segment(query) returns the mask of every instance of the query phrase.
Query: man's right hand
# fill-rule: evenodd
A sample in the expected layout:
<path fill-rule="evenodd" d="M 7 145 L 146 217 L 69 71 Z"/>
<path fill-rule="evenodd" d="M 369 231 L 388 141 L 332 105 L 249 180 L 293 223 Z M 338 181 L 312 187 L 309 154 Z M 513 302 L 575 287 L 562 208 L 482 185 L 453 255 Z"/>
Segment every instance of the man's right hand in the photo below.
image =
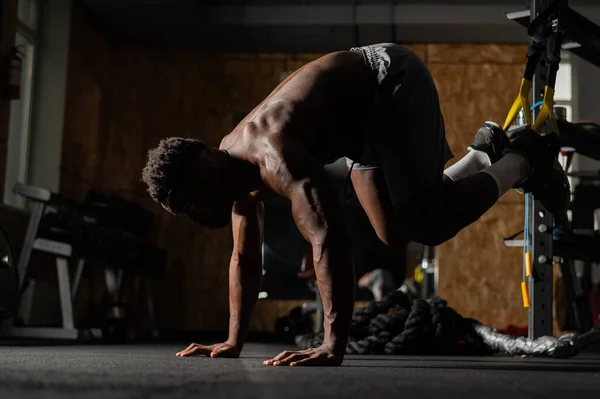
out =
<path fill-rule="evenodd" d="M 206 346 L 204 345 L 193 343 L 184 350 L 177 353 L 176 355 L 180 357 L 205 356 L 209 356 L 213 358 L 221 357 L 226 358 L 236 358 L 240 356 L 240 351 L 236 346 L 226 342 Z"/>

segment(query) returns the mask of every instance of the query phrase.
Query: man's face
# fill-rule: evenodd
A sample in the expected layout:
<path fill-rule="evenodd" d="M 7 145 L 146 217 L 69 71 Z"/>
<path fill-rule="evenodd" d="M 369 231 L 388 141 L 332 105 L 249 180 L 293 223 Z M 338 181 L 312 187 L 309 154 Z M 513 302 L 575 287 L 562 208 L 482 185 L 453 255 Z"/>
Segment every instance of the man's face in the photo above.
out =
<path fill-rule="evenodd" d="M 187 215 L 193 223 L 202 225 L 211 229 L 221 228 L 227 226 L 231 219 L 231 210 L 234 202 L 217 193 L 212 193 L 206 192 L 201 194 L 193 191 L 199 190 L 190 190 L 187 192 L 171 192 L 167 200 L 167 204 L 163 204 L 163 208 L 175 215 Z"/>
<path fill-rule="evenodd" d="M 212 151 L 206 151 L 198 158 L 198 164 L 192 167 L 189 174 L 186 178 L 182 188 L 178 188 L 171 191 L 163 207 L 168 211 L 177 215 L 186 215 L 196 224 L 200 224 L 212 229 L 225 227 L 230 221 L 233 202 L 222 180 L 223 178 L 219 164 Z"/>

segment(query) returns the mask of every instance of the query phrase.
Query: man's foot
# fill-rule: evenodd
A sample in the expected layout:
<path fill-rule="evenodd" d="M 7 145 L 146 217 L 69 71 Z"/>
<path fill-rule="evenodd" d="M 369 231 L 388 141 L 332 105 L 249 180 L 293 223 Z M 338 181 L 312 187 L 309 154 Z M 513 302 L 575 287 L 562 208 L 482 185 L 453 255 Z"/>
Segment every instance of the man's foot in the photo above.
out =
<path fill-rule="evenodd" d="M 557 218 L 562 220 L 565 216 L 570 203 L 570 186 L 567 175 L 557 159 L 559 148 L 555 135 L 542 136 L 530 128 L 524 127 L 513 133 L 513 140 L 504 153 L 513 152 L 523 154 L 527 160 L 529 176 L 516 187 L 521 193 L 533 193 L 536 199 L 540 200 L 543 206 Z"/>
<path fill-rule="evenodd" d="M 504 150 L 509 147 L 510 142 L 505 132 L 495 122 L 486 121 L 477 133 L 472 144 L 468 146 L 468 151 L 475 150 L 482 151 L 488 155 L 491 164 L 493 164 L 503 157 Z"/>

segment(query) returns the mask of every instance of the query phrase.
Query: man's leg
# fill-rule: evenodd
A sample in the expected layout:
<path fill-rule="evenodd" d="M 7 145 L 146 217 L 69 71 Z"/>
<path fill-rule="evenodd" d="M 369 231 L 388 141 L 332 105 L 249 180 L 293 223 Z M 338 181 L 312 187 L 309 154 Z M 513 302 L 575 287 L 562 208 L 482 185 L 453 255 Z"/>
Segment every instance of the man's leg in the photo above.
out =
<path fill-rule="evenodd" d="M 437 245 L 455 236 L 458 232 L 478 219 L 505 193 L 529 177 L 531 166 L 524 151 L 528 151 L 537 169 L 539 162 L 534 146 L 541 144 L 536 139 L 524 146 L 516 143 L 515 150 L 503 155 L 504 151 L 509 145 L 508 140 L 499 128 L 484 125 L 469 148 L 470 153 L 454 165 L 462 165 L 459 171 L 452 167 L 445 170 L 441 186 L 423 192 L 395 206 L 391 202 L 382 169 L 364 170 L 353 170 L 351 176 L 358 197 L 380 239 L 388 245 L 402 245 L 410 239 L 428 245 Z M 467 162 L 477 164 L 468 166 Z M 488 161 L 480 162 L 485 157 Z M 479 154 L 475 158 L 472 154 Z"/>
<path fill-rule="evenodd" d="M 444 175 L 454 181 L 466 177 L 483 170 L 499 160 L 503 156 L 502 152 L 509 146 L 510 142 L 505 132 L 501 129 L 499 125 L 493 122 L 487 121 L 483 125 L 478 131 L 472 144 L 468 146 L 468 153 L 462 158 L 448 168 L 444 170 Z"/>
<path fill-rule="evenodd" d="M 351 180 L 358 199 L 378 237 L 385 244 L 392 247 L 399 247 L 407 243 L 409 240 L 407 231 L 399 224 L 390 197 L 383 173 L 380 168 L 373 168 L 371 169 L 361 170 L 353 169 L 351 172 Z"/>
<path fill-rule="evenodd" d="M 415 223 L 410 216 L 402 215 L 407 213 L 404 209 L 414 209 L 416 203 L 423 204 L 419 214 L 431 215 L 435 220 L 430 223 L 439 223 L 436 229 L 421 223 L 422 229 L 414 228 L 409 229 L 421 240 L 444 241 L 451 238 L 462 229 L 479 219 L 493 204 L 509 190 L 527 178 L 528 174 L 526 157 L 519 153 L 510 153 L 505 156 L 504 151 L 509 147 L 510 142 L 505 132 L 495 122 L 485 122 L 476 135 L 472 144 L 468 146 L 468 154 L 444 171 L 443 183 L 438 195 L 425 194 L 398 206 L 396 212 L 410 224 Z"/>
<path fill-rule="evenodd" d="M 391 202 L 381 168 L 372 170 L 352 170 L 351 177 L 355 191 L 359 200 L 380 240 L 390 246 L 401 246 L 412 240 L 427 245 L 437 245 L 451 238 L 462 229 L 475 221 L 482 215 L 498 200 L 500 190 L 495 180 L 489 173 L 477 172 L 467 177 L 454 181 L 444 176 L 441 190 L 426 191 L 422 195 L 395 206 Z M 515 180 L 520 180 L 520 172 L 518 172 Z"/>
<path fill-rule="evenodd" d="M 395 210 L 400 222 L 406 229 L 412 240 L 428 245 L 438 245 L 452 238 L 463 229 L 476 221 L 510 189 L 522 182 L 529 176 L 526 156 L 511 153 L 489 167 L 463 178 L 453 181 L 445 174 L 441 188 L 431 190 L 395 206 Z"/>
<path fill-rule="evenodd" d="M 511 188 L 526 185 L 544 186 L 548 195 L 539 197 L 548 204 L 547 208 L 554 205 L 566 212 L 566 208 L 559 199 L 569 192 L 566 176 L 563 170 L 554 169 L 551 153 L 537 133 L 530 130 L 526 136 L 517 139 L 508 147 L 507 153 L 503 155 L 505 149 L 502 145 L 485 152 L 492 153 L 490 159 L 496 162 L 478 172 L 453 180 L 448 175 L 444 175 L 440 186 L 427 190 L 400 203 L 394 204 L 384 195 L 385 189 L 382 169 L 367 171 L 352 171 L 352 178 L 357 195 L 380 239 L 389 245 L 401 244 L 411 240 L 427 245 L 438 245 L 452 238 L 460 231 L 477 220 Z"/>
<path fill-rule="evenodd" d="M 352 170 L 351 177 L 356 194 L 372 225 L 379 239 L 388 246 L 396 247 L 403 245 L 412 240 L 428 245 L 436 245 L 453 237 L 457 232 L 475 221 L 489 209 L 499 199 L 499 189 L 493 177 L 486 173 L 477 172 L 456 182 L 444 175 L 442 191 L 425 192 L 423 195 L 396 206 L 391 202 L 385 180 L 381 168 L 371 170 Z"/>
<path fill-rule="evenodd" d="M 530 178 L 526 184 L 533 192 L 537 191 L 551 199 L 557 186 L 564 193 L 564 186 L 547 184 L 553 161 L 537 133 L 528 131 L 511 143 L 512 151 L 503 158 L 504 151 L 509 145 L 507 135 L 497 127 L 484 125 L 471 146 L 470 154 L 444 172 L 444 166 L 452 156 L 446 140 L 444 121 L 435 84 L 427 66 L 419 59 L 394 45 L 372 47 L 374 61 L 385 60 L 379 67 L 386 69 L 378 74 L 380 108 L 388 116 L 377 120 L 385 121 L 385 125 L 372 132 L 370 137 L 376 151 L 381 169 L 352 171 L 352 179 L 358 198 L 382 241 L 392 244 L 412 240 L 429 245 L 437 245 L 451 238 L 486 212 L 506 191 Z M 484 156 L 478 150 L 488 154 L 489 166 Z M 557 179 L 564 179 L 564 171 Z M 561 209 L 562 201 L 556 208 Z"/>

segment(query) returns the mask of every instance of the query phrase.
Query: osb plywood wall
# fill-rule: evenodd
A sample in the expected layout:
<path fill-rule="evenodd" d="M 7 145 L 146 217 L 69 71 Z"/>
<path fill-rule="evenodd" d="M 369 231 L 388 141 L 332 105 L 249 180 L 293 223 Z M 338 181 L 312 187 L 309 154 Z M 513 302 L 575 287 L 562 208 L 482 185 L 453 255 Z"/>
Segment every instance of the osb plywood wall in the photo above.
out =
<path fill-rule="evenodd" d="M 168 328 L 198 330 L 226 330 L 228 319 L 227 269 L 232 242 L 230 230 L 209 231 L 166 213 L 149 199 L 139 181 L 148 148 L 155 147 L 161 138 L 174 135 L 197 138 L 215 146 L 233 127 L 237 117 L 253 108 L 278 84 L 280 75 L 316 58 L 320 54 L 223 54 L 217 55 L 185 54 L 139 48 L 125 43 L 111 43 L 79 13 L 75 11 L 73 20 L 61 182 L 61 191 L 70 197 L 81 198 L 89 187 L 120 194 L 141 204 L 156 214 L 155 242 L 168 250 L 170 255 L 167 273 L 156 286 L 156 302 L 159 326 Z M 479 221 L 439 249 L 441 275 L 440 292 L 460 312 L 499 326 L 527 321 L 519 305 L 520 251 L 503 248 L 501 238 L 517 230 L 522 223 L 522 199 L 511 193 Z M 439 89 L 452 149 L 458 158 L 466 152 L 465 148 L 483 121 L 503 119 L 517 88 L 526 50 L 522 47 L 496 46 L 417 45 L 412 48 L 429 63 Z M 254 330 L 272 330 L 273 315 L 284 313 L 297 303 L 278 303 L 260 302 L 252 325 Z"/>
<path fill-rule="evenodd" d="M 505 248 L 502 238 L 522 230 L 524 218 L 524 198 L 519 194 L 513 191 L 508 193 L 479 220 L 459 233 L 455 238 L 440 246 L 438 250 L 440 276 L 439 281 L 439 293 L 460 313 L 478 319 L 483 323 L 502 327 L 510 325 L 527 325 L 527 311 L 523 308 L 520 291 L 520 284 L 522 273 L 521 248 Z M 427 47 L 427 60 L 437 85 L 445 118 L 448 141 L 455 155 L 453 162 L 463 156 L 475 133 L 484 121 L 489 120 L 502 124 L 517 92 L 525 61 L 526 48 L 521 46 L 482 45 L 476 46 L 437 45 Z"/>

